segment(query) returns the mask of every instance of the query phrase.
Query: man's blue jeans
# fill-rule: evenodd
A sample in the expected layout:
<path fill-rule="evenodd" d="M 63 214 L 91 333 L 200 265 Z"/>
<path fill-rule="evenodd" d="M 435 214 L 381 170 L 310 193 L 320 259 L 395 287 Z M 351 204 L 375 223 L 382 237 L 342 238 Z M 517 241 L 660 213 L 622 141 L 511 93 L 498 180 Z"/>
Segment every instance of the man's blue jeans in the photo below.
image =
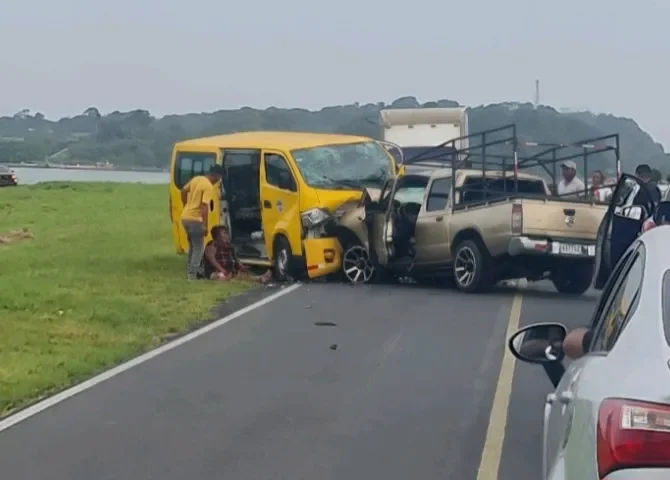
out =
<path fill-rule="evenodd" d="M 182 222 L 187 236 L 188 244 L 187 267 L 187 278 L 191 280 L 195 280 L 201 272 L 201 267 L 204 254 L 205 244 L 204 244 L 206 233 L 203 223 L 199 221 L 183 220 Z"/>

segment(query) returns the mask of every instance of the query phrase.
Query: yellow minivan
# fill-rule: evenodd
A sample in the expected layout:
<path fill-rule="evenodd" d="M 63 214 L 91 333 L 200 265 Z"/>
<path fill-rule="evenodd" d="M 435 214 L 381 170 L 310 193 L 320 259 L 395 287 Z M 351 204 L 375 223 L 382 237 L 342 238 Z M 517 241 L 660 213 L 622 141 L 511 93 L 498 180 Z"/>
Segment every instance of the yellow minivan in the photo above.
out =
<path fill-rule="evenodd" d="M 177 252 L 185 253 L 188 244 L 180 219 L 182 208 L 180 190 L 192 177 L 206 173 L 213 164 L 222 164 L 225 170 L 224 180 L 216 188 L 217 195 L 210 206 L 209 226 L 227 225 L 241 261 L 246 265 L 272 267 L 278 280 L 304 277 L 315 278 L 339 271 L 341 267 L 341 247 L 336 234 L 334 221 L 340 207 L 359 202 L 363 188 L 381 186 L 389 175 L 394 173 L 395 161 L 386 148 L 372 138 L 348 135 L 288 132 L 243 132 L 189 140 L 177 143 L 174 147 L 171 165 L 170 210 L 174 242 Z"/>

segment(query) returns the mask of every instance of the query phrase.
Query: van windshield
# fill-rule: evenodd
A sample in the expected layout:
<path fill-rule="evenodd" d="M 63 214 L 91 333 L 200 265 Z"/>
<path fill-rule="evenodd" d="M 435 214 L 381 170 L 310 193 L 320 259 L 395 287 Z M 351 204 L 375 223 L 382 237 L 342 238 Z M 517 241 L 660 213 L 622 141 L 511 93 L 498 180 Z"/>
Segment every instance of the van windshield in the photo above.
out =
<path fill-rule="evenodd" d="M 312 187 L 324 189 L 356 189 L 374 186 L 381 186 L 393 172 L 394 164 L 392 158 L 384 148 L 375 141 L 348 144 L 343 144 L 322 146 L 292 150 L 292 155 L 305 182 Z"/>

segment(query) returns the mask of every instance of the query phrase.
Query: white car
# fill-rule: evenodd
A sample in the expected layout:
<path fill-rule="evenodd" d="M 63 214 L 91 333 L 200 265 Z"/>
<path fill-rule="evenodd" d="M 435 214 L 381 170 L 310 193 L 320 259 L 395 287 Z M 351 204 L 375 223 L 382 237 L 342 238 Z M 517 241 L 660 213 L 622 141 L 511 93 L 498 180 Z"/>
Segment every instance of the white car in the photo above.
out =
<path fill-rule="evenodd" d="M 527 363 L 542 364 L 556 389 L 547 396 L 544 411 L 543 470 L 538 477 L 547 480 L 658 480 L 670 478 L 670 253 L 670 226 L 666 225 L 651 230 L 636 238 L 623 254 L 611 273 L 590 323 L 592 338 L 585 355 L 564 368 L 562 342 L 566 335 L 565 326 L 555 323 L 535 324 L 520 329 L 509 340 L 508 347 L 518 359 Z"/>

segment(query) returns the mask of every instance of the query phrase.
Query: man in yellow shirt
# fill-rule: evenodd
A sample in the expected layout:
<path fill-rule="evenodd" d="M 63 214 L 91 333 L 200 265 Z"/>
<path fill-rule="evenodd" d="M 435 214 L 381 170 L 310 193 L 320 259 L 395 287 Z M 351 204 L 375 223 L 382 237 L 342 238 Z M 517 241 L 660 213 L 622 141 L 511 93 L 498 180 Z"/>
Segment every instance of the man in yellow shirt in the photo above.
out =
<path fill-rule="evenodd" d="M 184 206 L 181 216 L 181 220 L 187 236 L 188 244 L 187 269 L 187 279 L 192 280 L 197 279 L 199 274 L 205 247 L 204 241 L 209 227 L 208 222 L 208 216 L 210 209 L 210 204 L 214 198 L 214 185 L 223 178 L 224 168 L 220 165 L 214 165 L 207 174 L 193 177 L 181 190 L 181 198 Z"/>

